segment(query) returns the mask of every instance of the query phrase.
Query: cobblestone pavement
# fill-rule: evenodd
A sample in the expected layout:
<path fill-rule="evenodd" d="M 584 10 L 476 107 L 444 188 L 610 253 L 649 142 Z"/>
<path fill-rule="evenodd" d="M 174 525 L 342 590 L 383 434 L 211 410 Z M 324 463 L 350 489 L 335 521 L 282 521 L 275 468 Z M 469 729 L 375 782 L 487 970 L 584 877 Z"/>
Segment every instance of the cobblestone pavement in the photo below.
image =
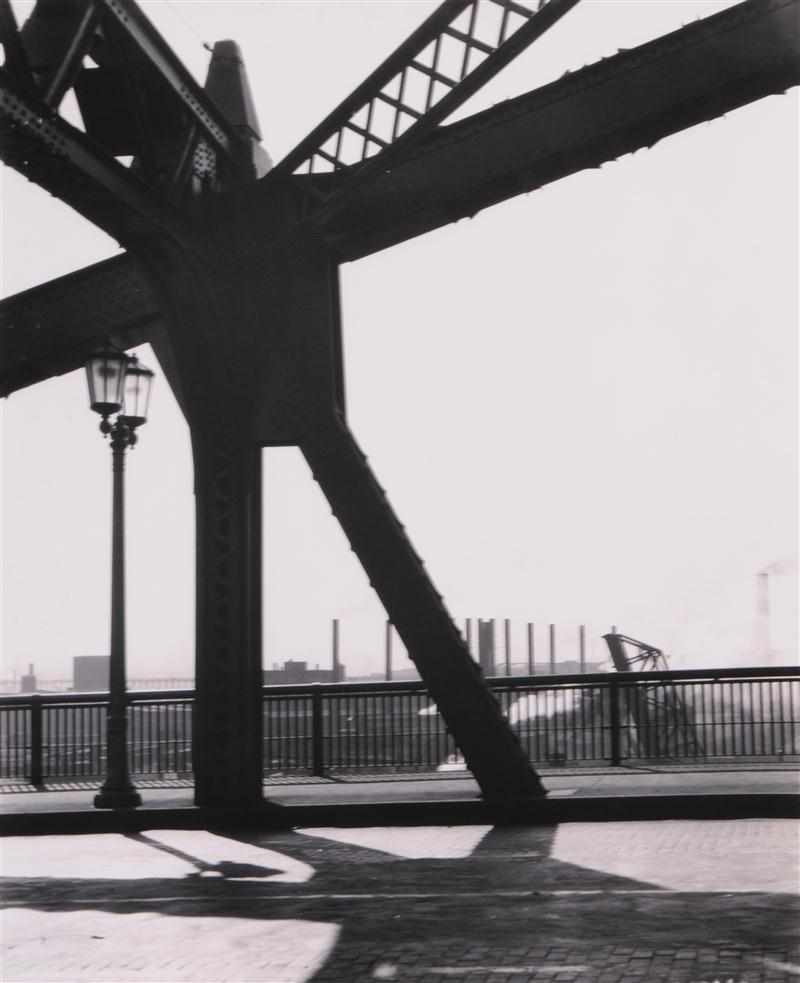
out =
<path fill-rule="evenodd" d="M 2 923 L 3 979 L 7 983 L 225 983 L 357 983 L 383 980 L 422 983 L 523 983 L 527 981 L 762 983 L 800 978 L 798 936 L 798 823 L 792 820 L 569 824 L 551 828 L 477 826 L 299 830 L 274 834 L 155 830 L 146 833 L 4 838 L 1 842 L 5 906 Z"/>

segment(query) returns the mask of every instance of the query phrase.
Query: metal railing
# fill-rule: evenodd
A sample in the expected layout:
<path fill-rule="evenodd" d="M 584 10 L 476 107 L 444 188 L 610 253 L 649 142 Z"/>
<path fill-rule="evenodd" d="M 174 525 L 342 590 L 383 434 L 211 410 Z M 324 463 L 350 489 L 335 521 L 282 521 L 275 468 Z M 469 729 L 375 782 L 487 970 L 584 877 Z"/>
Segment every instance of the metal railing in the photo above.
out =
<path fill-rule="evenodd" d="M 488 682 L 535 765 L 621 764 L 627 762 L 750 760 L 800 760 L 800 668 L 789 667 L 669 671 L 537 677 L 491 677 Z M 286 685 L 263 687 L 263 761 L 265 778 L 346 773 L 428 772 L 460 765 L 457 749 L 422 682 L 390 682 Z M 54 781 L 95 779 L 105 774 L 106 694 L 44 694 L 0 697 L 0 780 L 43 784 Z M 192 690 L 129 693 L 129 755 L 132 775 L 151 778 L 190 777 L 192 772 Z"/>
<path fill-rule="evenodd" d="M 30 694 L 0 698 L 0 778 L 39 785 L 50 781 L 94 779 L 104 775 L 106 767 L 106 737 L 107 693 L 86 694 Z M 131 771 L 136 775 L 159 777 L 191 774 L 191 723 L 194 694 L 193 690 L 128 693 L 129 715 L 128 742 Z"/>
<path fill-rule="evenodd" d="M 321 775 L 333 772 L 432 771 L 455 756 L 456 748 L 424 686 L 416 680 L 392 683 L 351 683 L 269 687 L 264 690 L 264 775 L 285 775 L 300 772 Z"/>

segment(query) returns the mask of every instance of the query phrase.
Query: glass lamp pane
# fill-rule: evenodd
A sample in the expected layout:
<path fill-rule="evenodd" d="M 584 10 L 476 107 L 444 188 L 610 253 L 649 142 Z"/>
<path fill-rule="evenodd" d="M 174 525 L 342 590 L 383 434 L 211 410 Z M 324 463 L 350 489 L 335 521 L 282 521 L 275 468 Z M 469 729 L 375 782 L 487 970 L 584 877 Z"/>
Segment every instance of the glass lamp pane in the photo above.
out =
<path fill-rule="evenodd" d="M 86 370 L 90 404 L 92 409 L 105 416 L 117 413 L 122 404 L 122 394 L 126 357 L 123 353 L 110 350 L 104 350 L 93 355 L 86 364 Z"/>
<path fill-rule="evenodd" d="M 146 422 L 151 388 L 154 373 L 134 360 L 129 363 L 125 377 L 122 415 L 130 426 L 138 426 Z"/>

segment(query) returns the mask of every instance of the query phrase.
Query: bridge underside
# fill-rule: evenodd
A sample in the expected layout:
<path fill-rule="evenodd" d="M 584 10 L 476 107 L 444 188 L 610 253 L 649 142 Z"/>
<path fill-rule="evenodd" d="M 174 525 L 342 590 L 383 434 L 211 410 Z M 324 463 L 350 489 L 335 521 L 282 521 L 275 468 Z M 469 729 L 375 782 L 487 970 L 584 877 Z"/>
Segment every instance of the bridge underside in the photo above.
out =
<path fill-rule="evenodd" d="M 489 206 L 652 145 L 671 134 L 718 117 L 770 95 L 782 93 L 800 82 L 800 49 L 796 0 L 744 3 L 661 38 L 574 72 L 558 81 L 438 131 L 410 157 L 365 187 L 359 199 L 332 229 L 322 230 L 341 262 L 357 259 L 469 216 Z M 160 301 L 138 263 L 129 255 L 92 266 L 0 302 L 0 396 L 79 367 L 100 339 L 110 337 L 131 348 L 148 340 L 164 317 Z"/>
<path fill-rule="evenodd" d="M 389 170 L 371 179 L 328 224 L 314 224 L 302 177 L 282 177 L 199 199 L 187 235 L 155 236 L 144 247 L 139 224 L 129 254 L 8 299 L 0 308 L 0 393 L 6 395 L 35 382 L 79 367 L 96 343 L 109 337 L 125 347 L 151 341 L 189 422 L 193 444 L 197 511 L 197 676 L 195 766 L 199 805 L 248 805 L 261 798 L 261 612 L 260 447 L 287 443 L 300 447 L 486 796 L 500 802 L 543 794 L 541 786 L 346 425 L 343 391 L 337 265 L 403 241 L 492 204 L 632 150 L 799 82 L 795 0 L 751 1 L 440 131 Z M 79 187 L 89 198 L 69 202 L 89 217 L 104 189 L 92 191 L 90 173 Z"/>

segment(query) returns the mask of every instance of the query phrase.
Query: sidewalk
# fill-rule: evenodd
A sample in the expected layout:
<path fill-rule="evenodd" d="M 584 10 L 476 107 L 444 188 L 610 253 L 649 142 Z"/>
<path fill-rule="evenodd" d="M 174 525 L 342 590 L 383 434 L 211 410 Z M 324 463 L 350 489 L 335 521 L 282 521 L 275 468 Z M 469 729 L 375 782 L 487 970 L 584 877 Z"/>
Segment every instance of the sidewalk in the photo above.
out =
<path fill-rule="evenodd" d="M 171 828 L 196 828 L 225 822 L 269 828 L 287 828 L 305 824 L 346 826 L 427 823 L 465 823 L 507 821 L 548 823 L 621 819 L 788 818 L 800 816 L 800 770 L 790 766 L 686 767 L 577 769 L 540 772 L 549 795 L 503 816 L 481 800 L 477 783 L 462 771 L 419 776 L 367 776 L 277 781 L 264 786 L 265 805 L 258 813 L 225 814 L 195 807 L 190 782 L 140 782 L 137 786 L 144 802 L 138 810 L 119 813 L 93 809 L 93 799 L 98 783 L 60 783 L 43 791 L 20 785 L 0 785 L 0 833 L 93 832 L 144 829 L 156 822 Z"/>
<path fill-rule="evenodd" d="M 4 983 L 528 983 L 790 983 L 800 978 L 798 821 L 798 770 L 777 766 L 754 769 L 606 769 L 542 772 L 549 794 L 516 823 L 495 824 L 471 777 L 459 774 L 332 781 L 275 782 L 265 786 L 265 808 L 254 815 L 222 815 L 193 807 L 191 785 L 140 784 L 144 806 L 121 815 L 92 808 L 95 783 L 49 791 L 9 791 L 0 796 L 4 837 L 0 841 L 4 910 L 0 918 L 0 949 Z M 649 809 L 660 821 L 640 821 Z"/>
<path fill-rule="evenodd" d="M 350 828 L 307 826 L 289 830 L 179 830 L 154 827 L 144 832 L 78 836 L 10 837 L 1 841 L 6 909 L 0 923 L 4 983 L 449 983 L 790 983 L 799 977 L 797 821 L 783 819 L 719 821 L 572 823 L 552 827 L 483 825 Z"/>

